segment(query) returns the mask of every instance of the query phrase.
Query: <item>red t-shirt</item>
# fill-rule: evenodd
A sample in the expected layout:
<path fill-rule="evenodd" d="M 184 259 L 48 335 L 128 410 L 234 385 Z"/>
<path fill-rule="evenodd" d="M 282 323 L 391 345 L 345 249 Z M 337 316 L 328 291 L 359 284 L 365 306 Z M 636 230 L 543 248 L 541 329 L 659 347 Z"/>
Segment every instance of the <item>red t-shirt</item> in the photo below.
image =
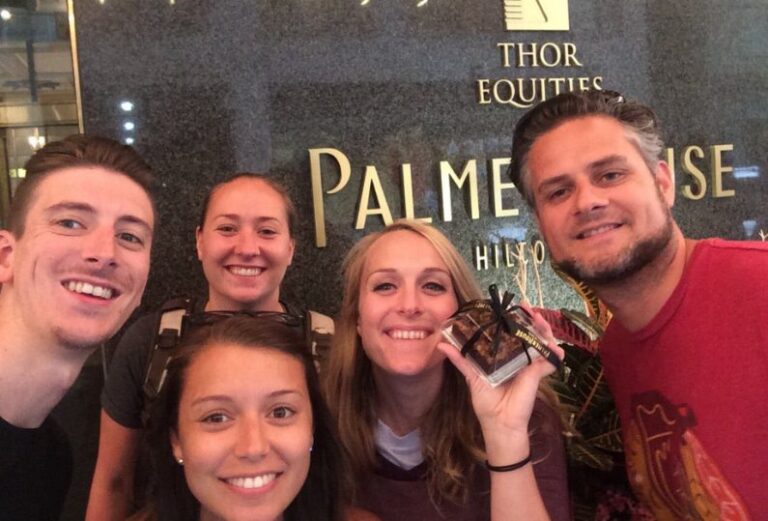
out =
<path fill-rule="evenodd" d="M 607 380 L 614 395 L 621 419 L 629 476 L 636 492 L 661 519 L 768 519 L 768 321 L 768 243 L 736 242 L 711 239 L 697 243 L 678 285 L 657 316 L 641 330 L 631 334 L 615 321 L 610 324 L 600 347 Z"/>

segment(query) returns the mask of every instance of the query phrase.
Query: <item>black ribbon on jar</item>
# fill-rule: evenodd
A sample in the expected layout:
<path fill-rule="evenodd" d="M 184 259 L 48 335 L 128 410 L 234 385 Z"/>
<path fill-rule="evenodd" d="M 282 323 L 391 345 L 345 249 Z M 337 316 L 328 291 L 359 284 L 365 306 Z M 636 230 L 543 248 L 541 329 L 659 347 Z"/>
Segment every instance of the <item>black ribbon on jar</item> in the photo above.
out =
<path fill-rule="evenodd" d="M 533 348 L 550 363 L 559 369 L 562 364 L 558 356 L 525 327 L 519 324 L 510 317 L 511 312 L 519 311 L 530 319 L 533 319 L 526 309 L 518 305 L 511 305 L 514 295 L 506 291 L 501 297 L 496 285 L 492 283 L 489 287 L 490 300 L 476 301 L 471 302 L 462 307 L 457 314 L 479 307 L 490 307 L 493 313 L 492 321 L 482 324 L 466 342 L 462 347 L 461 354 L 466 356 L 483 334 L 489 329 L 495 326 L 490 349 L 494 360 L 494 365 L 504 333 L 522 340 L 521 344 L 529 365 L 533 361 L 527 349 Z"/>

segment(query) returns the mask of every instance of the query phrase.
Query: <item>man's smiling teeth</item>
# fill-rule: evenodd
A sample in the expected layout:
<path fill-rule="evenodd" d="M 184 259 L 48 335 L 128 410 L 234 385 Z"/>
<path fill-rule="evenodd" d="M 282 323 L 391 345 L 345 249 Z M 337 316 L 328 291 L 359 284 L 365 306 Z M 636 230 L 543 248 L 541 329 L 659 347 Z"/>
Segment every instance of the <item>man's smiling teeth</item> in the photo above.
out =
<path fill-rule="evenodd" d="M 428 336 L 426 331 L 420 330 L 392 330 L 389 334 L 392 338 L 397 339 L 423 339 Z"/>
<path fill-rule="evenodd" d="M 228 268 L 230 272 L 236 275 L 245 276 L 256 276 L 260 274 L 263 270 L 262 268 L 250 267 L 240 267 L 234 266 Z"/>
<path fill-rule="evenodd" d="M 242 477 L 227 479 L 227 483 L 237 487 L 248 489 L 260 488 L 273 481 L 276 477 L 275 473 L 274 473 L 251 477 Z"/>
<path fill-rule="evenodd" d="M 86 294 L 105 299 L 109 299 L 112 297 L 113 289 L 91 284 L 86 282 L 74 281 L 70 281 L 66 284 L 66 288 L 70 291 L 82 294 Z"/>
<path fill-rule="evenodd" d="M 614 224 L 608 224 L 583 232 L 579 233 L 579 238 L 586 238 L 608 231 L 616 228 L 620 225 Z"/>

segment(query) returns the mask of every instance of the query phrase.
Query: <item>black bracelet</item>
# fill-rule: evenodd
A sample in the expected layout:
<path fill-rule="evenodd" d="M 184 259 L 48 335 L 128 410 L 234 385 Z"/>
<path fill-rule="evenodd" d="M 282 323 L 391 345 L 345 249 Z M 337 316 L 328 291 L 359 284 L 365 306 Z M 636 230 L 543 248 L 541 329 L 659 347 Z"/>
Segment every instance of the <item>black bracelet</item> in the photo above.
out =
<path fill-rule="evenodd" d="M 485 464 L 487 470 L 495 472 L 507 472 L 516 470 L 530 463 L 531 459 L 531 455 L 529 455 L 519 462 L 508 465 L 500 466 L 491 465 L 486 459 Z"/>

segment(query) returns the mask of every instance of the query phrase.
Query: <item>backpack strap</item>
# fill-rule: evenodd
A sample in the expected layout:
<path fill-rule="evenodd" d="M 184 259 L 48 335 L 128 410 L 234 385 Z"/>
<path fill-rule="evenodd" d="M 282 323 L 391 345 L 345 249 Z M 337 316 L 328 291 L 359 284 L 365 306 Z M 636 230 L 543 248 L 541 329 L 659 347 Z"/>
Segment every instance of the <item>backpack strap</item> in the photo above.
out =
<path fill-rule="evenodd" d="M 195 299 L 186 297 L 168 300 L 160 309 L 157 328 L 144 379 L 142 421 L 145 426 L 150 414 L 150 407 L 162 388 L 167 374 L 167 367 L 175 352 L 181 338 L 186 333 L 187 319 L 196 312 Z M 320 368 L 327 356 L 335 329 L 333 318 L 318 312 L 309 310 L 304 312 L 293 306 L 283 304 L 287 313 L 302 318 L 304 333 L 306 344 L 311 351 L 316 368 Z"/>
<path fill-rule="evenodd" d="M 288 314 L 299 317 L 302 319 L 305 342 L 311 353 L 316 366 L 318 370 L 326 358 L 331 345 L 331 341 L 335 331 L 335 324 L 333 319 L 329 316 L 319 312 L 298 307 L 288 302 L 281 301 L 280 303 Z"/>
<path fill-rule="evenodd" d="M 320 370 L 328 356 L 329 351 L 331 347 L 331 343 L 335 330 L 335 323 L 331 317 L 313 310 L 307 310 L 305 314 L 305 337 L 317 369 Z"/>
<path fill-rule="evenodd" d="M 150 405 L 157 396 L 164 383 L 167 372 L 167 367 L 183 333 L 184 318 L 195 311 L 195 299 L 190 297 L 182 297 L 166 301 L 160 308 L 156 332 L 149 358 L 142 389 L 144 397 L 142 415 L 142 422 L 146 424 L 149 414 Z"/>

